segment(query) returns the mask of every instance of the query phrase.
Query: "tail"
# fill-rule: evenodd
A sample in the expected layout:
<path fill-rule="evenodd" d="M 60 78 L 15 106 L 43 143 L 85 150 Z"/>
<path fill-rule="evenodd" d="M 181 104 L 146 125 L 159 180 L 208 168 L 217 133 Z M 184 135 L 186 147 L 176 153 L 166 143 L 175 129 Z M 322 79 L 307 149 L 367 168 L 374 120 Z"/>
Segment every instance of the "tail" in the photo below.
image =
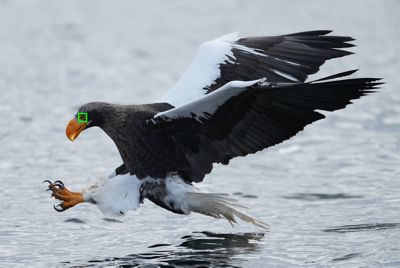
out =
<path fill-rule="evenodd" d="M 217 218 L 225 218 L 233 226 L 234 223 L 236 223 L 236 217 L 246 222 L 251 223 L 264 229 L 267 229 L 269 225 L 262 221 L 254 217 L 253 217 L 242 211 L 239 209 L 246 209 L 246 207 L 237 204 L 235 199 L 229 198 L 227 194 L 206 193 L 194 192 L 190 192 L 186 194 L 187 202 L 188 207 L 190 211 L 198 213 Z"/>

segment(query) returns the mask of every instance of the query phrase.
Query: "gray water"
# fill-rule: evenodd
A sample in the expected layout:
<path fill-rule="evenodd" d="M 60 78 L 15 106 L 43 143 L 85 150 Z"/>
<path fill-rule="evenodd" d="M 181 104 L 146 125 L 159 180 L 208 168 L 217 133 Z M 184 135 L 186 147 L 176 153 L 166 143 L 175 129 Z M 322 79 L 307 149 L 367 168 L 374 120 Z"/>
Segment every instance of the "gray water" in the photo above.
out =
<path fill-rule="evenodd" d="M 400 1 L 210 1 L 43 1 L 38 0 L 22 1 L 0 0 L 0 7 L 0 251 L 0 267 L 64 266 L 68 267 L 107 266 L 169 267 L 173 266 L 216 267 L 292 267 L 296 266 L 325 267 L 400 267 L 400 105 L 400 52 L 399 21 Z M 77 190 L 122 164 L 113 142 L 99 129 L 89 129 L 73 144 L 64 135 L 67 121 L 81 104 L 96 100 L 119 103 L 140 103 L 153 102 L 175 82 L 189 64 L 199 44 L 223 34 L 238 31 L 245 35 L 271 35 L 316 29 L 334 29 L 336 34 L 354 36 L 357 40 L 356 55 L 329 62 L 316 77 L 356 68 L 360 69 L 356 76 L 382 76 L 387 83 L 380 92 L 366 97 L 346 109 L 329 115 L 327 119 L 317 122 L 292 139 L 255 155 L 234 160 L 229 166 L 217 166 L 200 186 L 208 191 L 229 193 L 250 208 L 249 213 L 269 223 L 271 227 L 267 232 L 242 222 L 233 228 L 225 221 L 198 215 L 182 216 L 173 214 L 147 202 L 138 210 L 118 219 L 105 219 L 94 205 L 84 204 L 59 214 L 52 207 L 53 202 L 45 191 L 44 179 L 61 179 L 73 190 Z"/>

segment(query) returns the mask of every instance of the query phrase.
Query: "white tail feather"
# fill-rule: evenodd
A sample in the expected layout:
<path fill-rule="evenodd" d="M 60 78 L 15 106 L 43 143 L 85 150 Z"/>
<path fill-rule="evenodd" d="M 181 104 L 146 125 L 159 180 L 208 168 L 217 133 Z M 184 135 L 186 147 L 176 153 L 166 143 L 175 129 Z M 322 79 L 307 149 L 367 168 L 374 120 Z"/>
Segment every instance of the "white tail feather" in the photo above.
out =
<path fill-rule="evenodd" d="M 267 229 L 269 225 L 260 220 L 247 214 L 239 209 L 246 209 L 246 207 L 237 204 L 235 199 L 229 197 L 225 194 L 191 192 L 186 193 L 187 203 L 188 207 L 190 211 L 210 216 L 217 218 L 225 218 L 233 227 L 233 223 L 237 223 L 236 222 L 235 216 L 242 220 L 253 224 L 262 228 Z"/>

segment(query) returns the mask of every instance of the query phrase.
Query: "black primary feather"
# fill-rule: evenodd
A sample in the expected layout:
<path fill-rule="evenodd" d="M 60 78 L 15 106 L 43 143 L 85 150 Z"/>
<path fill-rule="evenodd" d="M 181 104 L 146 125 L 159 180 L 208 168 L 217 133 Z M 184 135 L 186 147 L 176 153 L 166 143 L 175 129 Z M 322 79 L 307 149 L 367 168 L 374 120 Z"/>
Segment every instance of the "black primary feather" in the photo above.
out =
<path fill-rule="evenodd" d="M 341 49 L 355 46 L 349 42 L 353 41 L 353 38 L 344 36 L 325 36 L 332 31 L 322 30 L 320 31 L 310 31 L 278 36 L 250 37 L 242 38 L 234 43 L 240 47 L 233 46 L 232 51 L 233 56 L 219 65 L 220 75 L 213 83 L 205 88 L 208 93 L 217 89 L 229 82 L 235 80 L 246 81 L 258 79 L 264 77 L 269 81 L 280 82 L 304 82 L 309 75 L 316 73 L 324 62 L 330 59 L 342 57 L 353 53 Z M 257 53 L 250 53 L 247 49 L 251 49 Z M 243 50 L 241 46 L 247 48 Z"/>

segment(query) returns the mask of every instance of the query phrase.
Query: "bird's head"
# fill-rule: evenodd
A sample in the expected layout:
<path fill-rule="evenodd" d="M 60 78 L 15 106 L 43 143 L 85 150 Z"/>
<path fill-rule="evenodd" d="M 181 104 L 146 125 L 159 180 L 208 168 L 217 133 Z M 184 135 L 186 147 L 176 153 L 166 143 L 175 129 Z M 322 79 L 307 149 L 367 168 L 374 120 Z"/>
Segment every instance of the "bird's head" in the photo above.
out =
<path fill-rule="evenodd" d="M 81 106 L 78 111 L 75 115 L 68 123 L 66 130 L 66 134 L 69 140 L 74 141 L 79 135 L 82 131 L 88 128 L 95 126 L 102 127 L 106 120 L 107 111 L 110 110 L 111 106 L 110 104 L 99 102 L 91 102 Z"/>

